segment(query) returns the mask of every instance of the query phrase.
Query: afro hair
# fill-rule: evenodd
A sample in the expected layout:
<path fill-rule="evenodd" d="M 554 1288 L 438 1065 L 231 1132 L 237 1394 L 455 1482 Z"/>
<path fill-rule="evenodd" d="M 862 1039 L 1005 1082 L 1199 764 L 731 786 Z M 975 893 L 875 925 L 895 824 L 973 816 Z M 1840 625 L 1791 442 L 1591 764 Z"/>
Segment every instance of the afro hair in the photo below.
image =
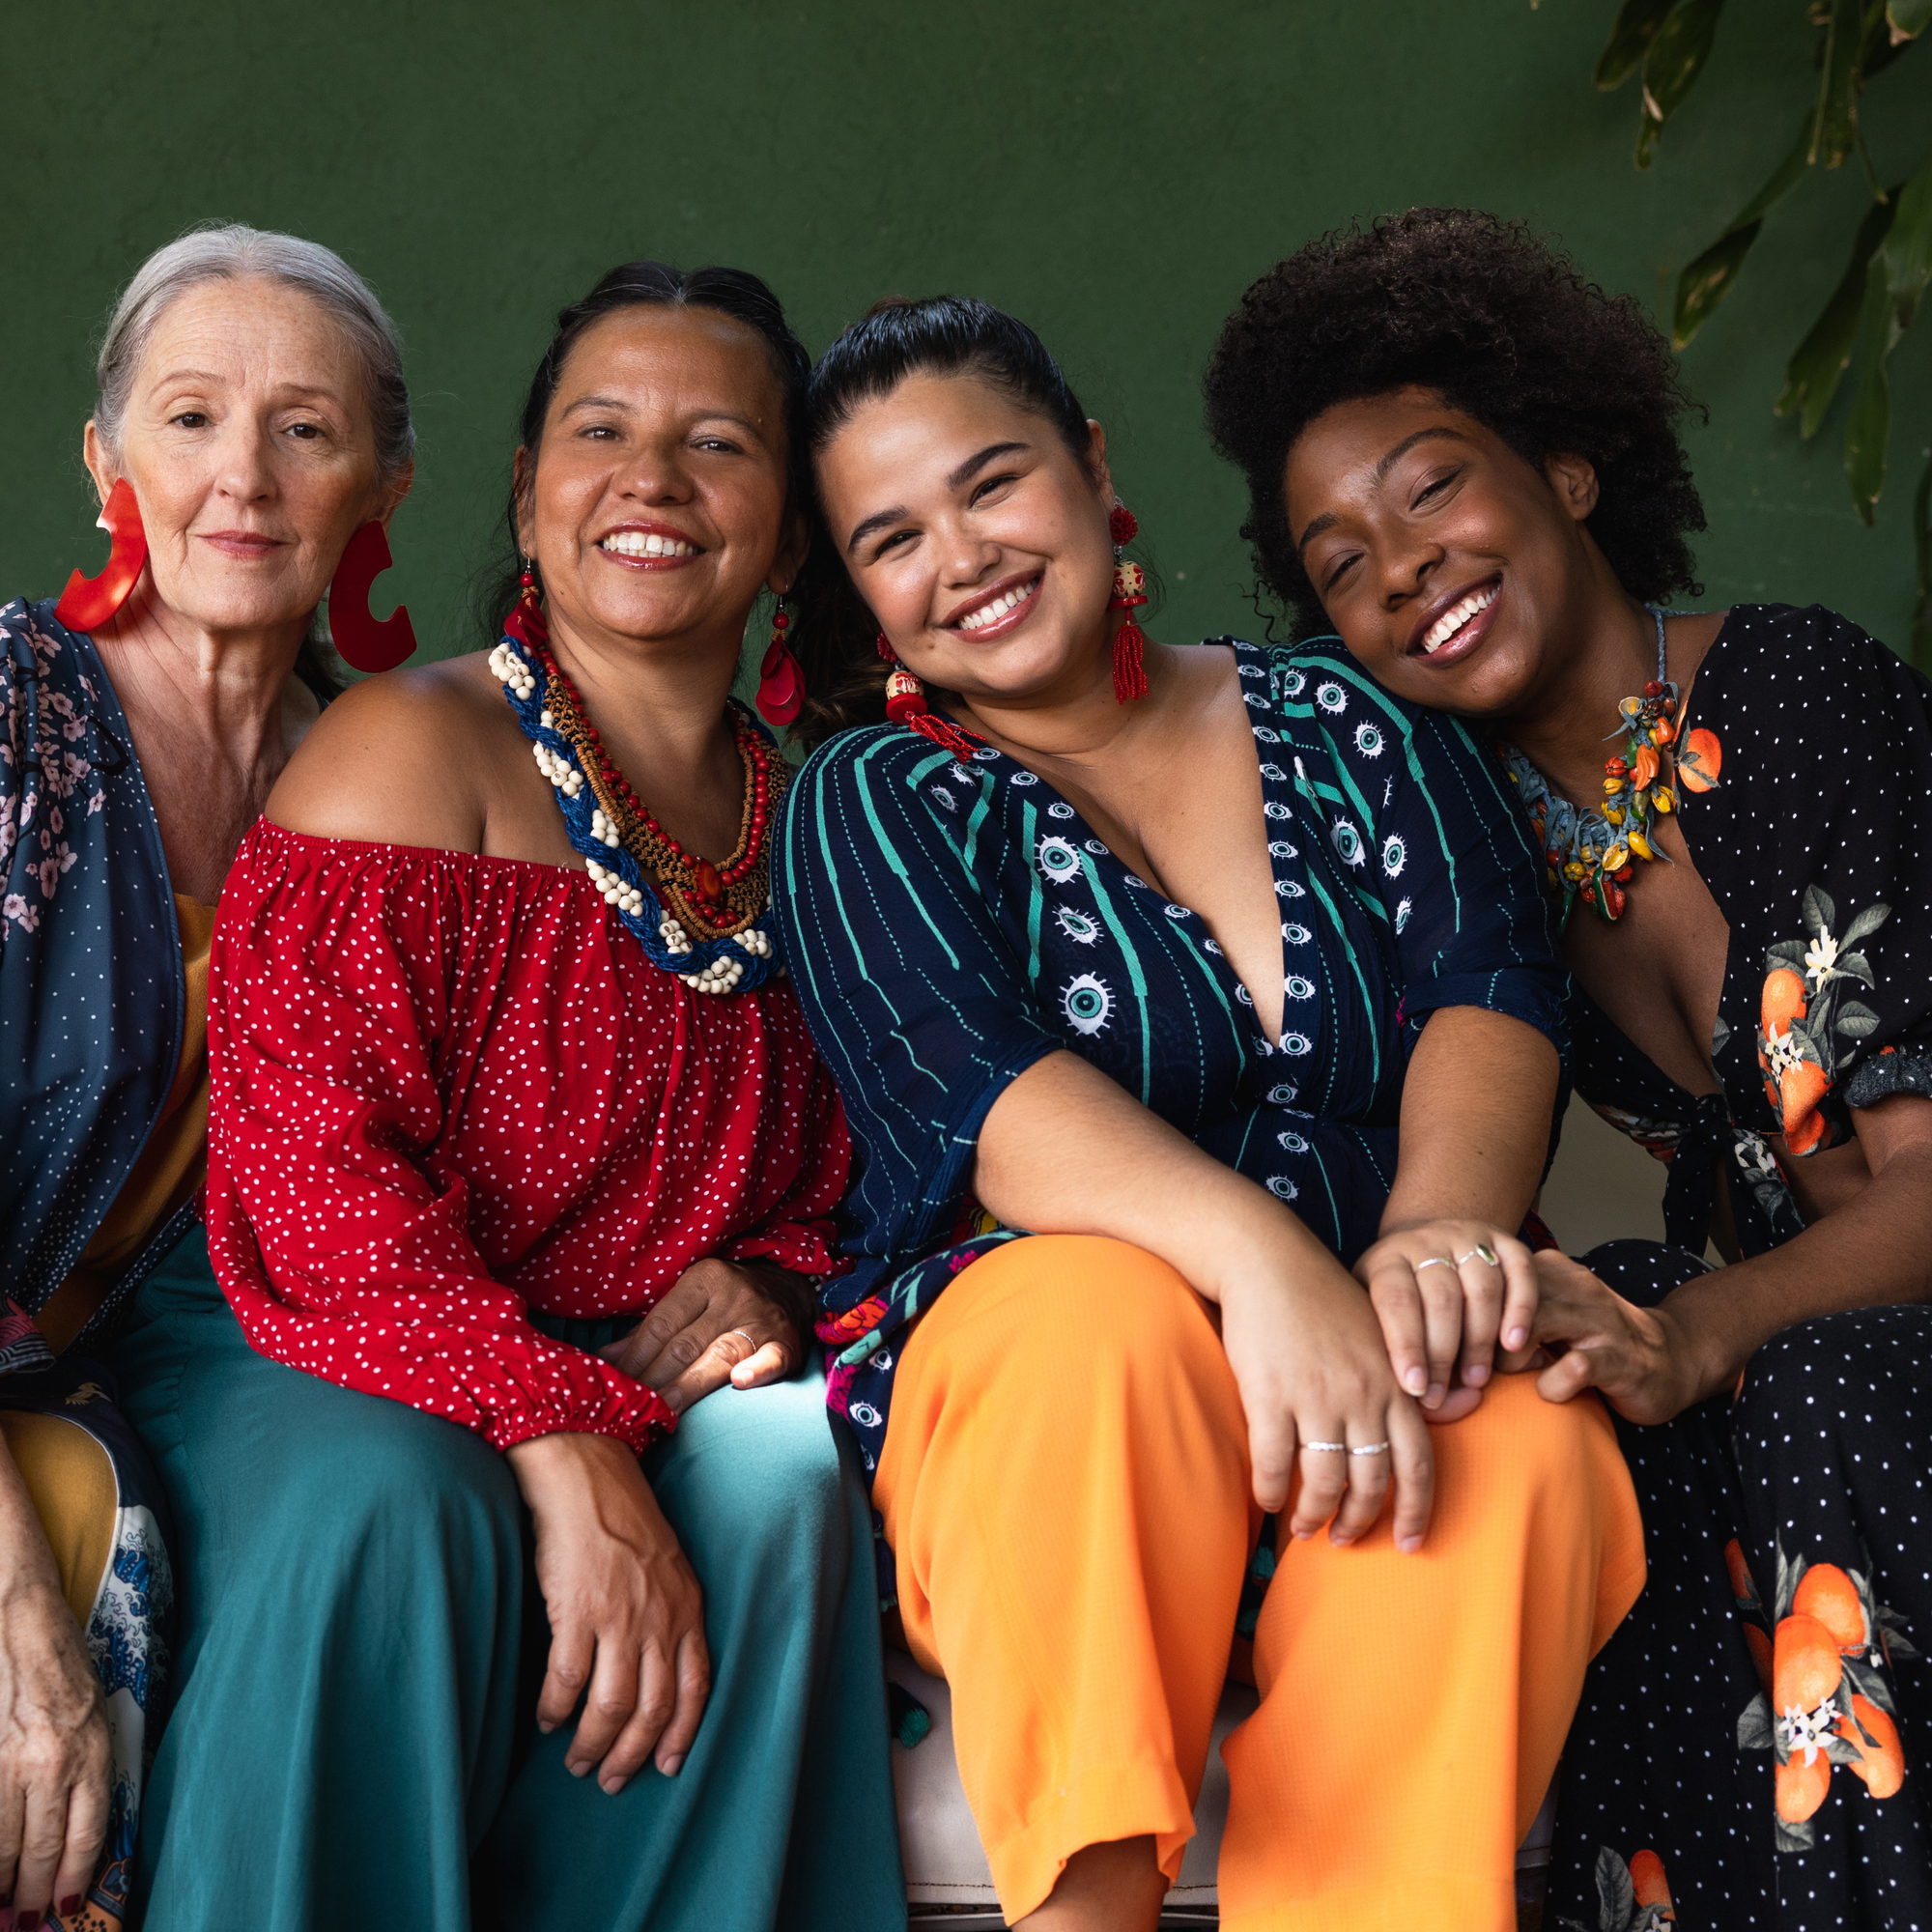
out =
<path fill-rule="evenodd" d="M 1678 434 L 1681 418 L 1704 413 L 1684 388 L 1668 343 L 1634 298 L 1607 294 L 1523 225 L 1476 211 L 1418 209 L 1325 235 L 1270 270 L 1250 287 L 1223 328 L 1203 385 L 1214 446 L 1245 474 L 1251 502 L 1243 529 L 1262 582 L 1290 612 L 1297 637 L 1327 629 L 1319 597 L 1298 559 L 1284 511 L 1285 468 L 1293 443 L 1313 420 L 1334 405 L 1416 384 L 1486 426 L 1539 469 L 1551 453 L 1580 454 L 1595 467 L 1601 493 L 1587 526 L 1625 588 L 1647 603 L 1699 590 L 1688 537 L 1706 522 Z"/>

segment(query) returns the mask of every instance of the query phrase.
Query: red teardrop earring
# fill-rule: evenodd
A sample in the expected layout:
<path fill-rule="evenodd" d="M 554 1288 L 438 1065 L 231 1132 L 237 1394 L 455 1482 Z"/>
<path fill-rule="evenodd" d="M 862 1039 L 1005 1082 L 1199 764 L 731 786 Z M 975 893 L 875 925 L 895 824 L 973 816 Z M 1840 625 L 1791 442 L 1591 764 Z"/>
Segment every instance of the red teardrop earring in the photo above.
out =
<path fill-rule="evenodd" d="M 1145 664 L 1146 637 L 1131 613 L 1134 607 L 1146 605 L 1145 573 L 1140 564 L 1122 560 L 1122 550 L 1137 536 L 1138 525 L 1132 513 L 1117 500 L 1110 514 L 1109 526 L 1115 555 L 1114 584 L 1108 610 L 1128 611 L 1113 641 L 1113 680 L 1117 702 L 1123 703 L 1146 696 L 1149 687 Z"/>
<path fill-rule="evenodd" d="M 71 632 L 90 633 L 103 625 L 128 599 L 147 560 L 148 546 L 136 497 L 127 477 L 116 480 L 100 511 L 97 526 L 108 530 L 112 541 L 109 560 L 101 573 L 90 580 L 74 569 L 54 611 L 55 619 Z"/>
<path fill-rule="evenodd" d="M 790 624 L 781 592 L 773 619 L 771 640 L 761 666 L 755 708 L 766 723 L 776 726 L 789 725 L 796 720 L 802 706 L 804 684 L 800 666 L 787 647 L 785 634 Z"/>
<path fill-rule="evenodd" d="M 930 711 L 925 701 L 922 681 L 902 666 L 883 631 L 876 636 L 875 645 L 881 659 L 894 667 L 886 686 L 888 718 L 895 724 L 905 725 L 959 758 L 971 755 L 979 740 L 952 721 Z"/>
<path fill-rule="evenodd" d="M 388 619 L 376 620 L 368 609 L 369 590 L 375 579 L 393 565 L 384 526 L 373 520 L 356 530 L 344 552 L 328 590 L 329 634 L 340 656 L 356 670 L 375 673 L 398 667 L 415 651 L 416 640 L 407 608 L 399 605 Z"/>

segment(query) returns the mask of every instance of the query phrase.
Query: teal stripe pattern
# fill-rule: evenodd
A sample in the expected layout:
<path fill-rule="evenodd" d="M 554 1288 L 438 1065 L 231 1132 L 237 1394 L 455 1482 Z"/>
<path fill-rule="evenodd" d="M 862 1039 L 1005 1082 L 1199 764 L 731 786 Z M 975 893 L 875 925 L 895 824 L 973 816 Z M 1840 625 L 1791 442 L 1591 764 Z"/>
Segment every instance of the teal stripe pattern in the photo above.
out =
<path fill-rule="evenodd" d="M 984 1118 L 1011 1081 L 1049 1052 L 1074 1051 L 1199 1145 L 1276 1195 L 1347 1262 L 1372 1241 L 1393 1179 L 1403 1072 L 1428 1013 L 1444 1006 L 1475 1006 L 1524 1020 L 1565 1050 L 1563 972 L 1540 871 L 1502 765 L 1452 718 L 1408 705 L 1379 690 L 1334 640 L 1266 649 L 1221 638 L 1234 654 L 1253 729 L 1282 934 L 1284 1034 L 1272 1043 L 1204 920 L 1134 875 L 1044 779 L 990 747 L 960 760 L 896 725 L 852 730 L 819 748 L 789 791 L 774 872 L 775 917 L 805 1016 L 840 1091 L 854 1143 L 855 1176 L 841 1213 L 846 1273 L 825 1284 L 818 1333 L 828 1351 L 828 1401 L 851 1422 L 869 1471 L 883 1447 L 895 1349 L 907 1323 L 981 1253 L 1025 1232 L 997 1226 L 971 1195 L 974 1155 Z"/>

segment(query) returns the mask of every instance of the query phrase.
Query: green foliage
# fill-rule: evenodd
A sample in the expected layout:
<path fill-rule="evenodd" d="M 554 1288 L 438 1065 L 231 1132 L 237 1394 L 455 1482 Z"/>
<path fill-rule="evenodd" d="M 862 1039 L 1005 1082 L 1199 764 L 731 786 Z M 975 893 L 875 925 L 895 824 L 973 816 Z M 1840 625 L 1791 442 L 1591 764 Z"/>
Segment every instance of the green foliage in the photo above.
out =
<path fill-rule="evenodd" d="M 1932 151 L 1903 185 L 1884 191 L 1873 175 L 1859 121 L 1865 80 L 1907 51 L 1932 24 L 1932 0 L 1810 0 L 1808 14 L 1819 34 L 1809 103 L 1793 145 L 1760 190 L 1679 274 L 1672 322 L 1676 347 L 1687 348 L 1733 289 L 1771 212 L 1820 165 L 1836 169 L 1858 153 L 1874 197 L 1858 224 L 1844 272 L 1788 363 L 1776 412 L 1798 414 L 1801 435 L 1808 440 L 1820 431 L 1848 369 L 1859 366 L 1845 427 L 1844 467 L 1855 508 L 1869 526 L 1887 479 L 1891 406 L 1888 360 L 1916 317 L 1932 275 Z M 1615 89 L 1640 69 L 1643 82 L 1634 160 L 1639 170 L 1651 167 L 1664 128 L 1693 91 L 1714 44 L 1723 0 L 1623 0 L 1594 75 L 1599 89 Z M 1932 671 L 1932 465 L 1928 465 L 1916 493 L 1913 515 L 1918 596 L 1913 634 L 1914 660 Z"/>

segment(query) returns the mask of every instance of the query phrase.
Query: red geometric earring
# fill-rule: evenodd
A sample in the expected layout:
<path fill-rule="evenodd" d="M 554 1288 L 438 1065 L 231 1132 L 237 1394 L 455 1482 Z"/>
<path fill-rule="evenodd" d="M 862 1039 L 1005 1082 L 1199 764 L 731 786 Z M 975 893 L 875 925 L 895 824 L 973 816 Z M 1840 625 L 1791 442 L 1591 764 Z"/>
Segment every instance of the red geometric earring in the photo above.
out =
<path fill-rule="evenodd" d="M 141 574 L 147 558 L 148 547 L 135 495 L 125 476 L 114 483 L 98 519 L 98 526 L 109 530 L 112 541 L 109 560 L 100 574 L 91 580 L 75 569 L 54 610 L 55 619 L 71 632 L 91 633 L 105 623 L 127 601 Z"/>
<path fill-rule="evenodd" d="M 1122 561 L 1122 549 L 1138 535 L 1137 520 L 1118 499 L 1110 514 L 1109 524 L 1115 557 L 1113 592 L 1108 607 L 1109 611 L 1128 611 L 1147 603 L 1144 569 L 1137 563 Z M 1113 680 L 1117 702 L 1123 703 L 1146 696 L 1149 687 L 1145 665 L 1146 637 L 1130 613 L 1115 636 L 1113 646 Z"/>
<path fill-rule="evenodd" d="M 880 657 L 894 668 L 886 685 L 888 718 L 894 723 L 906 726 L 958 757 L 969 756 L 980 741 L 953 722 L 930 711 L 925 701 L 922 682 L 901 664 L 885 633 L 878 633 L 874 643 Z"/>
<path fill-rule="evenodd" d="M 355 669 L 371 673 L 384 671 L 402 664 L 416 650 L 416 640 L 407 608 L 399 605 L 390 617 L 377 621 L 369 611 L 368 598 L 373 580 L 393 565 L 384 525 L 373 520 L 356 530 L 343 553 L 328 591 L 328 628 L 336 650 Z"/>
<path fill-rule="evenodd" d="M 755 706 L 765 722 L 776 726 L 789 725 L 796 720 L 802 705 L 804 686 L 801 668 L 784 641 L 789 620 L 780 592 L 769 646 L 762 662 Z"/>

